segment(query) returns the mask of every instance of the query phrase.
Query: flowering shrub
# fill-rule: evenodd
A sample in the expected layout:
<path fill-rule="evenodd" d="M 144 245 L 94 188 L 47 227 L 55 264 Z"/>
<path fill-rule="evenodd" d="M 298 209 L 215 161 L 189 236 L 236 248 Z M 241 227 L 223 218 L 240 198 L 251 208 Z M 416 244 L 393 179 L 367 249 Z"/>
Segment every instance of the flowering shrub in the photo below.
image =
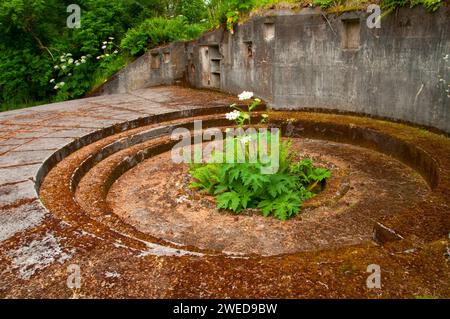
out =
<path fill-rule="evenodd" d="M 272 215 L 281 220 L 286 220 L 297 215 L 303 202 L 313 197 L 319 188 L 319 184 L 329 178 L 331 174 L 327 169 L 315 167 L 311 159 L 294 160 L 291 141 L 282 141 L 279 133 L 269 136 L 264 128 L 258 131 L 251 125 L 252 113 L 261 103 L 261 99 L 253 99 L 253 92 L 244 92 L 238 96 L 241 101 L 247 101 L 248 111 L 243 110 L 236 105 L 231 105 L 232 111 L 226 114 L 227 119 L 236 123 L 241 134 L 233 137 L 227 137 L 224 142 L 228 145 L 232 145 L 233 159 L 238 159 L 237 153 L 239 148 L 243 149 L 244 162 L 229 161 L 228 154 L 217 152 L 213 154 L 214 160 L 207 163 L 191 164 L 190 173 L 194 180 L 191 184 L 192 188 L 201 190 L 215 196 L 218 208 L 230 210 L 235 213 L 240 213 L 248 208 L 255 208 L 260 210 L 264 216 Z M 265 169 L 269 163 L 268 158 L 272 158 L 276 151 L 278 160 L 275 170 L 268 174 Z M 267 113 L 260 115 L 259 127 L 268 121 Z M 251 148 L 257 148 L 257 158 L 252 160 Z M 270 154 L 263 150 L 271 150 Z M 247 128 L 245 133 L 243 127 Z"/>
<path fill-rule="evenodd" d="M 67 28 L 66 19 L 69 15 L 66 8 L 71 2 L 56 0 L 0 0 L 0 80 L 0 111 L 22 107 L 81 97 L 94 89 L 132 60 L 128 49 L 118 51 L 116 46 L 111 47 L 109 36 L 114 37 L 114 43 L 120 43 L 129 30 L 139 29 L 141 24 L 150 18 L 161 17 L 160 27 L 164 28 L 164 23 L 173 25 L 169 31 L 175 31 L 189 39 L 204 30 L 202 20 L 208 18 L 206 3 L 201 0 L 181 0 L 173 1 L 147 0 L 143 1 L 125 0 L 81 0 L 76 2 L 81 8 L 81 28 Z M 148 46 L 156 46 L 165 42 L 167 38 L 157 38 L 151 42 L 138 42 L 136 46 L 143 45 L 142 54 Z M 168 17 L 181 15 L 185 17 L 186 23 L 174 25 Z M 131 39 L 130 46 L 136 47 Z M 66 54 L 72 54 L 73 61 Z"/>
<path fill-rule="evenodd" d="M 72 76 L 75 69 L 82 64 L 85 64 L 87 60 L 87 56 L 81 56 L 80 59 L 74 60 L 71 53 L 65 53 L 59 57 L 58 64 L 54 65 L 54 71 L 55 77 L 49 81 L 52 85 L 56 83 L 54 87 L 55 90 L 62 89 L 65 85 L 67 83 L 62 80 L 66 79 Z"/>
<path fill-rule="evenodd" d="M 119 53 L 118 47 L 113 43 L 114 37 L 108 37 L 108 40 L 103 41 L 101 49 L 103 50 L 103 54 L 100 55 L 95 58 L 98 60 L 110 60 L 111 56 Z"/>

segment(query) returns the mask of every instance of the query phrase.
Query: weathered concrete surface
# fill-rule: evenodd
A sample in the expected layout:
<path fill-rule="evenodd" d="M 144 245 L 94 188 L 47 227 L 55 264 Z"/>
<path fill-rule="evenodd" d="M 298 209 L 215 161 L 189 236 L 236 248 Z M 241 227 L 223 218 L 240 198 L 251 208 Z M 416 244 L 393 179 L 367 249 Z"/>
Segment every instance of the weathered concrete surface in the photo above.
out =
<path fill-rule="evenodd" d="M 434 170 L 430 170 L 433 193 L 420 208 L 402 211 L 399 217 L 382 221 L 384 225 L 406 235 L 404 240 L 380 246 L 370 242 L 346 248 L 276 257 L 232 258 L 222 255 L 204 255 L 187 252 L 178 246 L 169 248 L 119 233 L 114 221 L 100 223 L 80 210 L 73 209 L 59 199 L 64 190 L 73 202 L 69 181 L 74 172 L 62 165 L 51 170 L 48 182 L 62 188 L 48 187 L 55 193 L 52 197 L 55 206 L 47 213 L 33 189 L 46 172 L 41 167 L 57 163 L 45 160 L 65 143 L 74 147 L 60 153 L 59 160 L 66 155 L 65 161 L 82 162 L 93 153 L 87 148 L 78 149 L 87 143 L 100 149 L 123 137 L 146 127 L 137 127 L 149 123 L 139 120 L 160 118 L 165 124 L 173 113 L 189 117 L 198 107 L 224 120 L 222 115 L 216 113 L 235 99 L 220 93 L 194 90 L 177 87 L 159 87 L 125 93 L 50 105 L 0 114 L 0 144 L 2 148 L 0 174 L 0 297 L 68 298 L 72 297 L 111 298 L 137 297 L 146 298 L 181 298 L 278 297 L 297 298 L 316 297 L 411 297 L 422 295 L 448 297 L 450 278 L 449 264 L 443 254 L 449 245 L 445 239 L 449 219 L 448 190 L 450 186 L 449 161 L 450 143 L 448 138 L 409 126 L 382 121 L 340 115 L 304 113 L 297 133 L 308 132 L 320 139 L 324 131 L 331 132 L 337 143 L 346 142 L 340 131 L 333 131 L 333 123 L 337 123 L 350 139 L 360 136 L 360 130 L 365 130 L 366 147 L 376 148 L 385 140 L 375 138 L 384 134 L 414 146 L 406 156 L 422 159 L 416 151 L 420 149 L 436 159 L 438 175 L 434 178 Z M 380 264 L 383 271 L 383 290 L 367 289 L 367 264 Z M 80 267 L 81 290 L 67 285 L 74 265 Z M 291 112 L 271 112 L 271 117 L 289 126 Z M 97 217 L 109 221 L 112 216 L 105 214 Z M 387 143 L 386 148 L 393 147 L 397 152 L 402 149 Z M 151 124 L 156 126 L 161 125 L 158 121 Z M 418 165 L 427 166 L 422 160 Z M 108 223 L 115 227 L 109 230 Z M 123 150 L 132 152 L 133 148 Z"/>
<path fill-rule="evenodd" d="M 92 94 L 109 94 L 124 93 L 149 86 L 174 84 L 180 83 L 185 73 L 186 59 L 185 53 L 186 45 L 184 42 L 176 42 L 164 47 L 156 48 L 135 61 L 112 77 L 102 86 Z"/>
<path fill-rule="evenodd" d="M 268 11 L 266 16 L 258 16 L 237 27 L 234 35 L 220 28 L 184 45 L 178 43 L 146 54 L 121 72 L 101 89 L 104 93 L 123 92 L 143 86 L 183 81 L 195 87 L 219 89 L 226 92 L 238 93 L 250 89 L 276 109 L 292 109 L 317 108 L 359 113 L 414 123 L 437 128 L 450 133 L 450 100 L 448 91 L 450 59 L 447 63 L 442 57 L 450 53 L 450 8 L 446 6 L 431 14 L 421 7 L 410 9 L 401 9 L 382 18 L 381 29 L 370 29 L 366 26 L 367 12 L 356 12 L 325 16 L 319 9 L 304 9 L 298 13 L 287 11 Z M 155 70 L 151 68 L 152 60 L 157 59 L 163 61 L 163 51 L 170 51 L 170 61 Z M 447 83 L 440 81 L 441 76 Z"/>
<path fill-rule="evenodd" d="M 233 100 L 222 94 L 213 94 L 215 99 L 211 100 L 211 93 L 178 87 L 162 87 L 157 88 L 138 90 L 130 93 L 96 97 L 46 105 L 22 110 L 0 113 L 0 242 L 27 228 L 40 224 L 45 216 L 45 211 L 38 201 L 35 186 L 36 177 L 44 162 L 48 158 L 59 149 L 80 138 L 96 131 L 116 124 L 160 114 L 193 108 L 201 108 L 206 106 L 225 105 Z"/>

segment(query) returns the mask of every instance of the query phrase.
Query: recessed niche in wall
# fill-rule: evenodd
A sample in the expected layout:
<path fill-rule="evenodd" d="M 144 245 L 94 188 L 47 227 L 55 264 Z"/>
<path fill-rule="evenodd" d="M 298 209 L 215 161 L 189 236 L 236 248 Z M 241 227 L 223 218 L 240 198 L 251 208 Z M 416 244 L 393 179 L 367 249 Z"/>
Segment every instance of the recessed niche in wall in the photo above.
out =
<path fill-rule="evenodd" d="M 220 74 L 220 60 L 211 60 L 211 73 L 215 73 Z"/>
<path fill-rule="evenodd" d="M 215 73 L 211 73 L 210 84 L 211 87 L 216 88 L 220 88 L 220 74 Z"/>
<path fill-rule="evenodd" d="M 220 52 L 219 45 L 213 45 L 209 47 L 210 57 L 210 70 L 211 74 L 210 81 L 210 86 L 214 88 L 220 88 L 220 79 L 221 69 L 220 71 L 221 62 L 222 58 Z"/>
<path fill-rule="evenodd" d="M 270 41 L 274 39 L 275 35 L 275 24 L 273 23 L 264 23 L 264 37 L 265 41 Z"/>
<path fill-rule="evenodd" d="M 220 88 L 220 84 L 221 64 L 222 57 L 220 53 L 219 46 L 218 44 L 210 44 L 212 45 L 207 45 L 200 48 L 201 66 L 201 79 L 203 87 Z"/>
<path fill-rule="evenodd" d="M 170 52 L 166 51 L 168 52 L 164 52 L 163 55 L 164 63 L 169 63 L 170 61 Z"/>
<path fill-rule="evenodd" d="M 219 49 L 219 45 L 212 45 L 208 47 L 210 48 L 209 49 L 210 55 L 211 60 L 219 60 L 221 59 L 221 55 Z"/>
<path fill-rule="evenodd" d="M 253 56 L 253 45 L 252 41 L 244 41 L 244 53 L 247 58 L 252 58 Z"/>
<path fill-rule="evenodd" d="M 360 20 L 358 19 L 350 19 L 348 20 L 342 20 L 343 26 L 342 36 L 341 40 L 341 44 L 343 49 L 354 50 L 356 50 L 360 48 L 360 30 L 361 32 L 360 24 Z"/>
<path fill-rule="evenodd" d="M 151 68 L 154 69 L 159 69 L 160 67 L 160 56 L 158 52 L 151 54 Z"/>

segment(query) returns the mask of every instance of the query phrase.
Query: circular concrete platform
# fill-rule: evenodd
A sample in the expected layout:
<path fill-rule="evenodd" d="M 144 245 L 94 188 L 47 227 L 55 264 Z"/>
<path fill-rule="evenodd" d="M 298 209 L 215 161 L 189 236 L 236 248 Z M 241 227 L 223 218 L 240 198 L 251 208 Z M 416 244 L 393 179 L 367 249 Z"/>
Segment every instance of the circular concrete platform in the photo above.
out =
<path fill-rule="evenodd" d="M 450 278 L 445 253 L 450 222 L 450 204 L 447 195 L 450 189 L 450 140 L 446 137 L 407 125 L 355 116 L 304 112 L 270 112 L 271 125 L 281 127 L 285 135 L 298 141 L 305 153 L 333 169 L 335 174 L 324 192 L 306 206 L 303 215 L 284 224 L 254 215 L 234 217 L 219 212 L 203 201 L 185 200 L 185 167 L 172 164 L 164 159 L 173 144 L 167 136 L 176 127 L 192 128 L 193 120 L 203 120 L 204 127 L 225 125 L 223 117 L 233 99 L 220 94 L 171 87 L 142 90 L 139 96 L 129 95 L 118 103 L 119 97 L 107 98 L 120 106 L 103 106 L 117 111 L 117 119 L 105 127 L 89 128 L 81 114 L 97 114 L 104 97 L 91 100 L 80 114 L 70 109 L 58 118 L 44 118 L 55 112 L 52 106 L 29 111 L 43 117 L 41 130 L 52 137 L 43 137 L 32 142 L 43 147 L 39 150 L 21 143 L 18 150 L 4 156 L 3 188 L 2 198 L 12 198 L 2 209 L 10 228 L 4 228 L 0 251 L 1 279 L 4 284 L 0 291 L 1 296 L 92 297 L 324 297 L 412 297 L 418 295 L 448 296 Z M 365 286 L 369 264 L 381 264 L 384 276 L 383 291 L 370 290 Z M 66 286 L 67 267 L 72 264 L 80 265 L 84 283 L 81 290 L 73 291 Z M 133 107 L 144 110 L 147 103 L 166 107 L 163 111 L 137 119 L 126 112 Z M 76 123 L 79 136 L 62 141 L 65 133 L 56 128 L 72 122 Z M 3 125 L 12 127 L 28 118 L 22 112 L 3 118 Z M 8 180 L 7 170 L 31 175 L 32 179 Z M 16 188 L 24 196 L 15 201 L 11 196 Z M 36 187 L 45 209 L 40 205 L 31 188 Z M 207 218 L 214 222 L 210 225 L 203 223 Z M 163 193 L 151 192 L 155 187 Z M 268 238 L 267 245 L 261 239 Z"/>
<path fill-rule="evenodd" d="M 326 141 L 296 138 L 294 142 L 294 150 L 300 158 L 309 157 L 317 164 L 328 168 L 332 173 L 325 190 L 312 200 L 304 204 L 300 215 L 287 221 L 263 217 L 260 212 L 248 211 L 238 216 L 231 213 L 216 209 L 215 198 L 197 193 L 189 188 L 190 178 L 187 165 L 172 163 L 170 151 L 154 157 L 143 162 L 121 176 L 112 186 L 107 196 L 107 202 L 112 214 L 117 215 L 123 222 L 130 224 L 138 230 L 165 241 L 231 255 L 255 255 L 270 256 L 341 247 L 371 240 L 374 222 L 382 217 L 390 216 L 403 209 L 409 208 L 424 200 L 429 193 L 428 186 L 420 176 L 411 169 L 390 157 L 359 147 Z M 92 187 L 98 187 L 96 182 L 101 170 L 107 169 L 104 164 L 90 171 L 82 180 L 76 193 L 76 200 L 85 211 L 89 211 L 92 206 Z M 373 189 L 377 189 L 377 196 L 373 196 Z"/>

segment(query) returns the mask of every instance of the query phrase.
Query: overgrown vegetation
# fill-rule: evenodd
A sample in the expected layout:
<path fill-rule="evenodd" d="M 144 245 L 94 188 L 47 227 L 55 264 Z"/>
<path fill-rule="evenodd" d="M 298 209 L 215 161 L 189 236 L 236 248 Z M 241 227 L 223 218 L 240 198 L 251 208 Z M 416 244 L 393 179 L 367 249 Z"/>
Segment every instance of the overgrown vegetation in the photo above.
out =
<path fill-rule="evenodd" d="M 154 46 L 170 41 L 195 37 L 206 28 L 207 11 L 205 3 L 201 0 L 118 0 L 114 1 L 104 0 L 80 0 L 76 2 L 81 8 L 81 28 L 67 28 L 66 21 L 68 16 L 67 7 L 74 1 L 68 0 L 0 0 L 0 111 L 50 102 L 66 100 L 81 97 L 126 65 L 134 56 L 144 52 L 146 48 Z M 132 37 L 136 30 L 143 30 L 150 41 Z"/>
<path fill-rule="evenodd" d="M 149 49 L 165 43 L 169 43 L 176 40 L 188 40 L 198 37 L 205 29 L 204 25 L 200 24 L 189 24 L 189 20 L 185 16 L 180 16 L 172 19 L 168 19 L 160 17 L 153 18 L 146 20 L 136 28 L 130 29 L 126 34 L 121 43 L 121 47 L 131 55 L 134 56 L 140 55 Z"/>
<path fill-rule="evenodd" d="M 151 48 L 171 41 L 193 39 L 204 31 L 225 23 L 231 32 L 239 19 L 255 10 L 280 5 L 285 2 L 303 7 L 312 4 L 330 10 L 334 7 L 344 11 L 347 7 L 357 9 L 366 4 L 368 0 L 160 0 L 80 0 L 76 2 L 81 8 L 81 27 L 72 29 L 66 27 L 67 7 L 74 1 L 68 0 L 0 0 L 0 110 L 5 110 L 56 101 L 78 98 L 105 82 L 109 77 L 135 58 Z M 422 5 L 431 11 L 437 10 L 444 0 L 382 0 L 381 5 L 387 12 L 399 7 Z"/>
<path fill-rule="evenodd" d="M 279 133 L 274 136 L 263 131 L 252 130 L 251 121 L 251 112 L 259 105 L 260 100 L 256 99 L 251 102 L 248 113 L 235 105 L 231 105 L 235 110 L 227 115 L 227 119 L 234 120 L 243 133 L 233 137 L 227 137 L 224 142 L 225 146 L 232 147 L 233 152 L 215 152 L 211 161 L 204 164 L 191 164 L 190 173 L 195 180 L 191 185 L 194 189 L 199 189 L 215 196 L 218 208 L 229 210 L 237 214 L 248 208 L 259 208 L 264 216 L 272 215 L 281 220 L 286 220 L 298 214 L 304 201 L 313 197 L 315 191 L 320 190 L 320 183 L 330 177 L 330 173 L 327 169 L 314 166 L 312 160 L 307 158 L 300 161 L 295 161 L 291 141 L 282 141 Z M 278 152 L 278 159 L 276 169 L 268 173 L 266 169 L 274 167 L 273 152 Z M 244 155 L 242 163 L 237 161 L 239 148 Z M 262 114 L 260 124 L 265 124 L 268 115 Z M 256 149 L 257 156 L 252 161 L 251 150 Z M 233 158 L 230 162 L 228 157 L 232 153 Z M 243 127 L 248 127 L 244 134 Z M 272 147 L 275 142 L 276 147 Z"/>
<path fill-rule="evenodd" d="M 427 9 L 429 11 L 433 12 L 437 10 L 443 4 L 443 0 L 383 0 L 381 3 L 381 7 L 383 10 L 390 11 L 400 7 L 410 7 L 410 8 L 421 5 Z"/>

